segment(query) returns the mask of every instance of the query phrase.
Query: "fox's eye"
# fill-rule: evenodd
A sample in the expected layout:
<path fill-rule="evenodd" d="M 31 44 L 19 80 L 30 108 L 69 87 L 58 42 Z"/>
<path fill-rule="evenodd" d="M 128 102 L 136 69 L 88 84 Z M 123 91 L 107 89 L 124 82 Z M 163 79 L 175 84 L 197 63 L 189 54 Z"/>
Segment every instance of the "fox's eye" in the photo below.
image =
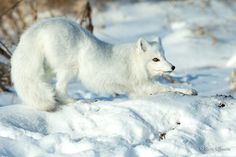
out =
<path fill-rule="evenodd" d="M 157 62 L 161 60 L 157 58 L 156 58 L 151 59 L 155 62 Z"/>

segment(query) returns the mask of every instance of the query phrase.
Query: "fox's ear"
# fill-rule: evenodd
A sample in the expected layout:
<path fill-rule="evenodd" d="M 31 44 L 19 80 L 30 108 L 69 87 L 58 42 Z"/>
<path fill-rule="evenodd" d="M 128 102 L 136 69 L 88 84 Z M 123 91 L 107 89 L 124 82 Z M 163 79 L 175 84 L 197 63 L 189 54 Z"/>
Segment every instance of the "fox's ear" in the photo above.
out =
<path fill-rule="evenodd" d="M 158 41 L 161 46 L 162 46 L 162 40 L 159 36 L 158 38 Z"/>
<path fill-rule="evenodd" d="M 157 36 L 159 37 L 156 37 L 152 40 L 156 42 L 157 42 L 161 45 L 162 45 L 162 41 L 161 37 Z"/>
<path fill-rule="evenodd" d="M 157 37 L 153 39 L 155 40 L 153 41 L 156 41 L 159 45 L 162 50 L 163 48 L 162 41 L 161 37 Z"/>
<path fill-rule="evenodd" d="M 148 42 L 144 39 L 143 38 L 139 38 L 137 42 L 137 45 L 138 49 L 142 51 L 143 52 L 147 51 L 148 47 L 149 46 L 150 46 Z"/>

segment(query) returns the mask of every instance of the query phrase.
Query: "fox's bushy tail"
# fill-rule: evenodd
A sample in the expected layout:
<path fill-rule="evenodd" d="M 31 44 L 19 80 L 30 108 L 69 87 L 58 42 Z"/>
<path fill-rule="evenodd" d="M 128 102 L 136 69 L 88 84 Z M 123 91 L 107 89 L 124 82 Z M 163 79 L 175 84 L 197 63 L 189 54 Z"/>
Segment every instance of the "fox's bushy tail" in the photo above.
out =
<path fill-rule="evenodd" d="M 56 103 L 54 98 L 54 94 L 53 89 L 50 84 L 48 80 L 47 81 L 45 76 L 44 61 L 44 56 L 41 54 L 43 53 L 35 52 L 32 55 L 32 51 L 41 51 L 36 49 L 32 49 L 33 45 L 26 44 L 22 43 L 19 43 L 12 57 L 11 64 L 12 68 L 11 70 L 12 80 L 17 93 L 23 102 L 28 105 L 32 106 L 37 109 L 39 110 L 50 111 L 55 109 Z"/>

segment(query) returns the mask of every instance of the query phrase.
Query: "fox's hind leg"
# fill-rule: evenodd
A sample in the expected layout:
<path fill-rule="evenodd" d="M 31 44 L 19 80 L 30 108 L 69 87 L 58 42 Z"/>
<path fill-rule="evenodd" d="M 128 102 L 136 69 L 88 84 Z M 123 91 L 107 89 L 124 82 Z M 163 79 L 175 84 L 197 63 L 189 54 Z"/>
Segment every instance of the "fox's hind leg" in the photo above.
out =
<path fill-rule="evenodd" d="M 64 71 L 60 70 L 56 75 L 57 82 L 56 83 L 56 101 L 60 104 L 66 104 L 75 102 L 75 100 L 68 96 L 67 89 L 67 85 L 69 81 L 73 78 L 72 74 L 68 73 L 70 72 L 65 70 Z"/>

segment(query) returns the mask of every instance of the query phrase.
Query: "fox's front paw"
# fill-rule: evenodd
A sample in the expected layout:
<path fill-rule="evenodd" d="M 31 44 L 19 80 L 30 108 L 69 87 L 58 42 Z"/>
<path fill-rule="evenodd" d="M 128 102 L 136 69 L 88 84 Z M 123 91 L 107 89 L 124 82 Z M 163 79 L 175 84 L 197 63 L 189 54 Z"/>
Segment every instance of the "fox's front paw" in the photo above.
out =
<path fill-rule="evenodd" d="M 192 95 L 198 95 L 198 92 L 194 89 L 187 89 L 187 91 L 186 89 L 184 93 L 183 91 L 183 94 Z"/>
<path fill-rule="evenodd" d="M 191 95 L 198 95 L 198 94 L 197 90 L 193 89 L 191 89 Z"/>
<path fill-rule="evenodd" d="M 179 89 L 175 92 L 180 93 L 187 95 L 198 95 L 198 92 L 194 89 Z"/>

